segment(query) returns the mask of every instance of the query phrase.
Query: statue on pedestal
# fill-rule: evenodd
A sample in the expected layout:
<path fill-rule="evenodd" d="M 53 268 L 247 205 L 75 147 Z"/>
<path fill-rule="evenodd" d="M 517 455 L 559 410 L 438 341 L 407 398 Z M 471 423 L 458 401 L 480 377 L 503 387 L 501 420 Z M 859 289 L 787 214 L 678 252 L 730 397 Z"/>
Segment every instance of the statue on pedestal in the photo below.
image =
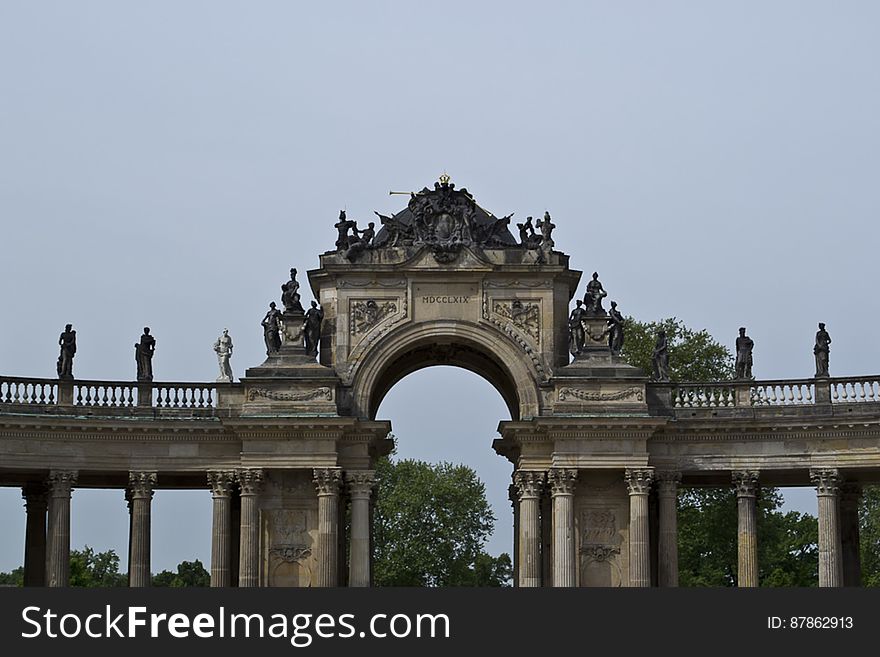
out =
<path fill-rule="evenodd" d="M 267 356 L 271 356 L 279 352 L 281 347 L 281 341 L 280 332 L 282 315 L 281 311 L 277 310 L 275 302 L 271 302 L 270 307 L 261 323 L 264 329 L 264 339 L 267 350 Z"/>
<path fill-rule="evenodd" d="M 228 329 L 224 329 L 222 334 L 214 343 L 213 348 L 217 355 L 220 372 L 220 376 L 215 380 L 218 382 L 231 383 L 234 379 L 230 363 L 230 359 L 233 351 L 233 344 L 231 336 L 228 333 Z"/>
<path fill-rule="evenodd" d="M 575 356 L 582 354 L 585 343 L 585 333 L 583 323 L 583 319 L 586 314 L 581 300 L 576 300 L 576 308 L 572 310 L 569 319 L 570 345 L 570 353 Z"/>
<path fill-rule="evenodd" d="M 669 370 L 669 362 L 668 343 L 666 334 L 664 330 L 660 330 L 657 335 L 657 338 L 652 355 L 653 377 L 655 381 L 666 382 L 670 381 Z"/>
<path fill-rule="evenodd" d="M 297 271 L 294 267 L 290 271 L 290 280 L 281 285 L 282 295 L 281 299 L 286 312 L 294 312 L 303 313 L 304 311 L 300 301 L 300 295 L 298 292 L 300 285 L 296 279 Z"/>
<path fill-rule="evenodd" d="M 617 302 L 611 301 L 611 308 L 608 313 L 609 345 L 613 356 L 619 356 L 621 350 L 624 342 L 624 329 L 623 327 L 624 319 L 622 315 L 617 309 Z"/>
<path fill-rule="evenodd" d="M 303 325 L 304 344 L 306 353 L 313 356 L 318 355 L 318 347 L 320 339 L 321 324 L 324 317 L 324 310 L 318 306 L 317 302 L 313 300 L 310 308 L 306 313 Z"/>
<path fill-rule="evenodd" d="M 72 324 L 67 324 L 64 331 L 60 335 L 59 339 L 60 353 L 57 363 L 57 373 L 59 379 L 73 379 L 72 369 L 74 356 L 76 352 L 76 333 L 72 328 Z"/>
<path fill-rule="evenodd" d="M 598 278 L 598 273 L 594 272 L 591 280 L 587 285 L 584 302 L 586 313 L 591 316 L 605 316 L 606 312 L 602 306 L 602 299 L 608 295 Z"/>
<path fill-rule="evenodd" d="M 752 371 L 753 359 L 752 354 L 754 343 L 752 339 L 746 335 L 746 327 L 739 327 L 739 336 L 735 341 L 736 353 L 735 370 L 737 379 L 753 379 Z"/>
<path fill-rule="evenodd" d="M 816 332 L 815 345 L 813 351 L 815 356 L 816 368 L 816 372 L 815 377 L 829 377 L 829 356 L 831 339 L 829 334 L 825 329 L 825 324 L 820 322 L 818 325 L 819 330 Z"/>
<path fill-rule="evenodd" d="M 156 343 L 155 338 L 150 333 L 150 327 L 144 327 L 143 334 L 140 338 L 139 342 L 134 345 L 137 368 L 137 381 L 142 382 L 150 382 L 153 380 L 152 359 L 155 351 Z"/>

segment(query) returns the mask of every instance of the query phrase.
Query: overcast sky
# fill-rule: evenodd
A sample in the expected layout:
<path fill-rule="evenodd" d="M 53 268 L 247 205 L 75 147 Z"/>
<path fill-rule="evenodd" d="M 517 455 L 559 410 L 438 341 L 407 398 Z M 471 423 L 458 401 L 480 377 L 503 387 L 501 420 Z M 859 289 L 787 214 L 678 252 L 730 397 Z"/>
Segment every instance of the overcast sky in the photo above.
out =
<path fill-rule="evenodd" d="M 446 171 L 497 216 L 553 214 L 556 247 L 570 254 L 572 267 L 599 274 L 623 312 L 646 321 L 674 315 L 732 345 L 741 324 L 753 338 L 756 377 L 810 377 L 816 322 L 825 321 L 832 338 L 832 375 L 880 372 L 880 342 L 875 338 L 880 152 L 880 4 L 868 1 L 610 2 L 173 2 L 7 2 L 0 3 L 0 196 L 3 320 L 0 324 L 0 374 L 54 376 L 58 333 L 71 321 L 79 333 L 75 372 L 79 378 L 133 379 L 132 346 L 146 324 L 158 339 L 154 368 L 158 380 L 213 380 L 217 375 L 212 343 L 225 327 L 235 339 L 235 376 L 265 357 L 259 322 L 291 266 L 308 271 L 335 242 L 334 222 L 341 207 L 361 223 L 404 206 L 389 190 L 418 190 Z M 393 388 L 378 416 L 392 420 L 402 456 L 469 462 L 484 478 L 500 522 L 490 550 L 510 550 L 509 465 L 489 447 L 498 421 L 507 415 L 499 394 L 473 374 L 431 367 Z M 205 492 L 156 494 L 153 569 L 171 568 L 183 558 L 209 560 L 210 496 Z M 74 492 L 72 544 L 126 553 L 126 512 L 121 492 Z M 18 490 L 0 490 L 0 571 L 20 565 L 25 522 Z M 806 489 L 797 504 L 815 509 L 814 493 Z"/>

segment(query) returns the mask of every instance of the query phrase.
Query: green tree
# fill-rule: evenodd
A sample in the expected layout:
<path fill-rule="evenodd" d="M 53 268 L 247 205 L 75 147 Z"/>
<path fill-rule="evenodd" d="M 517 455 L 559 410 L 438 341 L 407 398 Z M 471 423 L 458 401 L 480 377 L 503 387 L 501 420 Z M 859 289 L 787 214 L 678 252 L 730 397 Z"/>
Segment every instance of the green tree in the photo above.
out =
<path fill-rule="evenodd" d="M 197 559 L 194 561 L 184 561 L 178 564 L 176 573 L 168 570 L 164 570 L 152 577 L 152 585 L 156 587 L 206 587 L 210 585 L 210 574 L 205 568 L 201 561 Z"/>
<path fill-rule="evenodd" d="M 127 586 L 127 576 L 119 573 L 119 558 L 113 549 L 105 552 L 96 552 L 87 545 L 81 550 L 70 550 L 70 586 L 91 588 L 100 587 L 122 587 Z"/>
<path fill-rule="evenodd" d="M 681 586 L 734 586 L 737 574 L 737 512 L 735 492 L 731 487 L 682 489 L 679 495 L 679 577 Z M 808 514 L 781 511 L 782 497 L 777 488 L 762 488 L 757 499 L 759 582 L 762 586 L 817 586 L 818 556 L 818 528 L 816 518 Z M 629 317 L 625 323 L 625 341 L 621 354 L 629 363 L 651 372 L 651 359 L 657 332 L 665 329 L 669 345 L 670 377 L 672 381 L 715 381 L 729 379 L 734 375 L 734 359 L 729 349 L 715 340 L 706 330 L 695 331 L 676 318 L 644 323 Z"/>
<path fill-rule="evenodd" d="M 866 486 L 863 491 L 863 495 L 859 512 L 860 524 L 860 542 L 862 577 L 862 585 L 868 587 L 880 587 L 880 486 Z"/>
<path fill-rule="evenodd" d="M 376 464 L 378 489 L 374 518 L 374 581 L 379 586 L 502 586 L 508 584 L 511 575 L 510 556 L 504 553 L 495 558 L 484 551 L 484 546 L 494 527 L 494 516 L 485 496 L 485 487 L 473 470 L 467 466 L 448 463 L 431 464 L 414 460 L 394 461 L 386 457 Z"/>
<path fill-rule="evenodd" d="M 0 586 L 16 586 L 18 587 L 23 586 L 24 572 L 24 567 L 19 567 L 9 572 L 0 572 Z"/>

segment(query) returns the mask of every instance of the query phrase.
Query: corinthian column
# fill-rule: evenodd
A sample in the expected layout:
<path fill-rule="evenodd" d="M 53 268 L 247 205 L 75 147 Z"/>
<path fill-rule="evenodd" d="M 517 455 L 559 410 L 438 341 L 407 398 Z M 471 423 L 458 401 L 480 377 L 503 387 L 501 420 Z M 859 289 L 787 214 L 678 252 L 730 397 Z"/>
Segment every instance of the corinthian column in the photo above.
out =
<path fill-rule="evenodd" d="M 630 587 L 650 587 L 651 583 L 650 568 L 650 533 L 648 509 L 648 497 L 653 477 L 653 471 L 649 469 L 625 469 L 625 479 L 630 497 L 629 552 Z"/>
<path fill-rule="evenodd" d="M 818 506 L 819 553 L 819 587 L 838 587 L 842 585 L 842 554 L 839 515 L 838 516 L 840 476 L 837 469 L 833 468 L 810 470 L 810 478 L 817 488 Z"/>
<path fill-rule="evenodd" d="M 677 498 L 678 486 L 681 480 L 681 473 L 673 471 L 662 471 L 657 473 L 659 509 L 658 560 L 658 586 L 663 587 L 678 587 L 678 554 L 677 531 Z"/>
<path fill-rule="evenodd" d="M 370 499 L 375 480 L 375 471 L 351 471 L 344 474 L 351 501 L 351 530 L 349 576 L 349 587 L 367 587 L 371 586 L 370 529 Z"/>
<path fill-rule="evenodd" d="M 860 536 L 859 521 L 859 509 L 862 491 L 858 484 L 850 483 L 841 486 L 839 507 L 840 512 L 842 558 L 843 586 L 850 587 L 857 587 L 861 585 Z"/>
<path fill-rule="evenodd" d="M 213 505 L 212 528 L 211 571 L 211 587 L 229 587 L 231 583 L 231 565 L 230 561 L 231 545 L 231 494 L 234 481 L 234 471 L 208 471 L 207 476 L 208 484 L 212 491 Z"/>
<path fill-rule="evenodd" d="M 47 535 L 46 570 L 46 585 L 50 587 L 67 587 L 69 582 L 70 538 L 70 504 L 72 487 L 76 482 L 78 473 L 74 471 L 60 471 L 52 470 L 47 481 L 49 489 Z"/>
<path fill-rule="evenodd" d="M 541 533 L 540 510 L 540 498 L 544 483 L 544 471 L 536 471 L 518 470 L 514 475 L 514 483 L 516 487 L 519 500 L 519 525 L 520 531 L 518 561 L 519 587 L 538 587 L 542 586 Z"/>
<path fill-rule="evenodd" d="M 756 493 L 758 477 L 758 471 L 734 471 L 732 475 L 732 482 L 736 490 L 738 521 L 738 569 L 737 586 L 742 587 L 758 587 L 758 583 L 757 528 Z"/>
<path fill-rule="evenodd" d="M 47 509 L 48 499 L 46 486 L 42 483 L 29 483 L 22 488 L 22 496 L 25 501 L 26 515 L 26 526 L 24 572 L 24 586 L 34 586 L 41 587 L 46 585 L 46 535 Z"/>
<path fill-rule="evenodd" d="M 339 492 L 342 476 L 340 468 L 322 468 L 313 470 L 318 499 L 317 572 L 315 578 L 315 586 L 322 587 L 338 587 L 338 516 Z"/>
<path fill-rule="evenodd" d="M 552 570 L 554 587 L 576 587 L 576 568 L 574 538 L 574 510 L 573 497 L 578 473 L 576 469 L 551 468 L 548 474 L 548 481 L 551 486 L 553 527 L 553 555 Z"/>
<path fill-rule="evenodd" d="M 259 522 L 258 497 L 263 481 L 263 471 L 259 469 L 244 469 L 236 471 L 236 476 L 240 489 L 241 508 L 238 587 L 255 587 L 259 585 Z"/>
<path fill-rule="evenodd" d="M 128 496 L 130 507 L 129 568 L 129 587 L 149 587 L 151 582 L 151 502 L 157 478 L 156 472 L 129 472 Z"/>

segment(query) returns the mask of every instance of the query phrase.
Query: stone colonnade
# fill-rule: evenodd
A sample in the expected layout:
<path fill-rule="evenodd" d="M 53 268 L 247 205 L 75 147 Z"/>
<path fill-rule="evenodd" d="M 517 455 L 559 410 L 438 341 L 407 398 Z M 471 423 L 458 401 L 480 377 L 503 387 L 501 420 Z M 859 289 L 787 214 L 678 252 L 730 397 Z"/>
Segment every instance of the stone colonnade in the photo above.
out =
<path fill-rule="evenodd" d="M 575 533 L 574 499 L 578 470 L 569 468 L 551 468 L 547 470 L 519 470 L 514 473 L 510 496 L 514 506 L 514 575 L 515 585 L 522 587 L 573 587 L 578 585 L 577 544 Z M 677 497 L 682 473 L 649 468 L 625 469 L 623 478 L 629 495 L 629 587 L 648 587 L 654 584 L 664 587 L 678 587 L 678 542 Z M 819 534 L 819 583 L 821 587 L 860 586 L 858 508 L 861 492 L 860 486 L 842 483 L 839 472 L 836 468 L 811 469 L 810 477 L 817 489 Z M 731 481 L 736 493 L 738 560 L 737 583 L 739 587 L 758 587 L 759 581 L 757 502 L 759 474 L 755 469 L 731 472 Z M 552 550 L 549 582 L 543 580 L 547 572 L 542 569 L 542 537 L 546 520 L 541 516 L 542 501 L 548 493 L 552 500 Z M 653 487 L 657 493 L 657 515 L 656 578 L 651 573 L 652 554 L 649 497 Z"/>

